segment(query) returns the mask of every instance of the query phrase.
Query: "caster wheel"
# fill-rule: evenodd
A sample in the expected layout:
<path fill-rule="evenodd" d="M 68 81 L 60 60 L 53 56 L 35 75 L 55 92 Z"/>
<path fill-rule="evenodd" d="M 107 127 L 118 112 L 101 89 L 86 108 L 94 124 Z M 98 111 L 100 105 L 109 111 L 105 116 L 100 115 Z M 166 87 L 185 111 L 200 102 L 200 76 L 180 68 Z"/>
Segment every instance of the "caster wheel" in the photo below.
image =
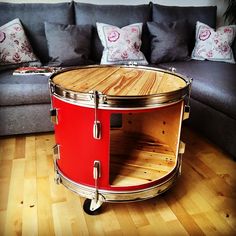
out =
<path fill-rule="evenodd" d="M 83 208 L 84 212 L 88 214 L 89 215 L 99 215 L 97 214 L 101 213 L 101 205 L 94 209 L 95 210 L 90 209 L 93 207 L 91 207 L 92 201 L 91 199 L 85 199 L 83 206 Z"/>

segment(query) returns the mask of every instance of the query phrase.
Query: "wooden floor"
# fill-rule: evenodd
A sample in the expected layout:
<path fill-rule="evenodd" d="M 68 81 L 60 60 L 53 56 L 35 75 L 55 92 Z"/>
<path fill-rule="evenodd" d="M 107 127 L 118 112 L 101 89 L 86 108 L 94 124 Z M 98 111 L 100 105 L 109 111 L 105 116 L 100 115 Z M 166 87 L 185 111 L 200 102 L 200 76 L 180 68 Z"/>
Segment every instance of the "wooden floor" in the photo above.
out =
<path fill-rule="evenodd" d="M 108 203 L 103 204 L 103 212 L 95 217 L 84 214 L 82 207 L 84 199 L 71 192 L 61 185 L 54 184 L 52 153 L 51 147 L 55 144 L 53 134 L 30 135 L 4 138 L 0 139 L 0 236 L 21 235 L 60 235 L 64 236 L 73 235 L 171 235 L 236 235 L 236 163 L 221 151 L 206 140 L 189 130 L 184 129 L 182 139 L 186 144 L 186 150 L 183 160 L 182 174 L 174 187 L 162 195 L 142 202 L 114 204 Z"/>

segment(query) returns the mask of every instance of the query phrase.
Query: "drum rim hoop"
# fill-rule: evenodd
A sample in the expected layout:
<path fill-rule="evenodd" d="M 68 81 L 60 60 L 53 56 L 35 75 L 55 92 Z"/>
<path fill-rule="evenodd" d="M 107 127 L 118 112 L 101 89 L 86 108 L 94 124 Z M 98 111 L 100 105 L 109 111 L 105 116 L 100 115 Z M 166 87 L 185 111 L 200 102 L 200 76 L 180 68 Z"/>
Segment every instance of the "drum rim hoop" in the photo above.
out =
<path fill-rule="evenodd" d="M 53 78 L 57 75 L 68 71 L 87 68 L 98 68 L 111 67 L 134 68 L 156 71 L 163 72 L 176 76 L 184 81 L 186 84 L 185 86 L 179 89 L 168 92 L 156 94 L 146 95 L 131 95 L 127 96 L 111 95 L 99 94 L 99 108 L 110 108 L 115 107 L 124 108 L 141 107 L 139 108 L 152 107 L 156 107 L 163 106 L 163 104 L 170 104 L 175 103 L 184 99 L 184 97 L 188 95 L 192 81 L 192 78 L 189 78 L 178 73 L 159 68 L 154 67 L 142 66 L 118 65 L 91 65 L 87 66 L 81 66 L 66 68 L 56 72 L 51 75 L 49 79 L 49 86 L 51 94 L 56 96 L 65 101 L 70 101 L 79 105 L 87 107 L 93 107 L 94 103 L 93 104 L 92 93 L 86 92 L 78 92 L 66 89 L 57 84 L 54 83 Z"/>

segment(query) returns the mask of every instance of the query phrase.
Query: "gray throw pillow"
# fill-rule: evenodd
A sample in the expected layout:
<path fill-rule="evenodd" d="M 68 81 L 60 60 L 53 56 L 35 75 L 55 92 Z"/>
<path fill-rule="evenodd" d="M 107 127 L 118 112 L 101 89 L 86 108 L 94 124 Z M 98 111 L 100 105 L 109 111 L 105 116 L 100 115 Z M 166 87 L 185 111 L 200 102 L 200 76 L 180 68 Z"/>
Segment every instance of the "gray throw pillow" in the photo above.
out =
<path fill-rule="evenodd" d="M 188 21 L 189 27 L 189 29 L 188 33 L 190 38 L 188 47 L 190 52 L 193 50 L 195 43 L 195 30 L 196 22 L 199 21 L 204 23 L 208 25 L 213 28 L 217 27 L 216 26 L 217 7 L 215 6 L 180 6 L 166 6 L 157 4 L 153 4 L 152 13 L 153 18 L 151 19 L 155 22 L 171 22 L 184 19 Z"/>
<path fill-rule="evenodd" d="M 150 33 L 151 39 L 151 63 L 156 64 L 164 62 L 179 61 L 189 60 L 188 43 L 189 38 L 188 33 L 188 22 L 184 20 L 179 21 L 169 22 L 170 23 L 162 22 L 161 23 L 155 22 L 148 22 L 147 25 Z"/>
<path fill-rule="evenodd" d="M 47 42 L 48 47 L 48 51 L 50 59 L 48 65 L 53 66 L 70 66 L 83 65 L 91 63 L 89 60 L 90 50 L 90 42 L 92 30 L 92 25 L 66 25 L 62 24 L 52 23 L 45 22 L 45 31 Z"/>

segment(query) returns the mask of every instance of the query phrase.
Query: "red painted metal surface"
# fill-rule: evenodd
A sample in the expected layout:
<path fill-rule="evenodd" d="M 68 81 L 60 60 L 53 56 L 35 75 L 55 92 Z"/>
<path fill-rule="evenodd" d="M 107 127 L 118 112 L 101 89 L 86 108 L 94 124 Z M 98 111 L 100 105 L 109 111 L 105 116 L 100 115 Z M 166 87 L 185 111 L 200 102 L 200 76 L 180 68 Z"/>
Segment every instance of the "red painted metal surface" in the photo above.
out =
<path fill-rule="evenodd" d="M 93 164 L 94 160 L 99 160 L 101 163 L 103 176 L 99 179 L 99 183 L 103 186 L 107 186 L 109 177 L 108 172 L 108 155 L 109 137 L 110 121 L 109 117 L 104 110 L 99 110 L 98 119 L 102 121 L 102 129 L 103 131 L 101 139 L 97 140 L 93 138 L 94 109 L 77 106 L 60 100 L 54 97 L 53 100 L 53 106 L 58 109 L 58 123 L 55 128 L 56 143 L 60 145 L 60 160 L 58 160 L 58 165 L 62 173 L 70 179 L 78 183 L 91 186 L 94 186 L 93 171 Z"/>
<path fill-rule="evenodd" d="M 92 108 L 83 107 L 61 100 L 54 96 L 52 96 L 52 106 L 58 110 L 58 123 L 55 127 L 55 135 L 56 143 L 60 145 L 60 158 L 58 161 L 58 166 L 63 175 L 76 183 L 88 186 L 94 187 L 95 183 L 93 176 L 93 164 L 96 159 L 101 162 L 101 176 L 98 180 L 98 188 L 106 190 L 123 191 L 141 190 L 150 187 L 155 186 L 160 180 L 155 181 L 140 185 L 134 186 L 111 186 L 109 182 L 109 171 L 110 155 L 109 151 L 110 145 L 110 117 L 112 113 L 121 113 L 123 114 L 132 112 L 133 113 L 153 111 L 153 109 L 135 110 L 112 110 L 98 109 L 97 118 L 101 123 L 102 134 L 100 139 L 94 139 L 93 134 L 93 127 L 95 115 L 95 110 Z M 160 109 L 159 107 L 154 109 Z M 168 178 L 168 174 L 167 176 L 164 178 Z M 163 183 L 164 179 L 161 180 Z"/>

